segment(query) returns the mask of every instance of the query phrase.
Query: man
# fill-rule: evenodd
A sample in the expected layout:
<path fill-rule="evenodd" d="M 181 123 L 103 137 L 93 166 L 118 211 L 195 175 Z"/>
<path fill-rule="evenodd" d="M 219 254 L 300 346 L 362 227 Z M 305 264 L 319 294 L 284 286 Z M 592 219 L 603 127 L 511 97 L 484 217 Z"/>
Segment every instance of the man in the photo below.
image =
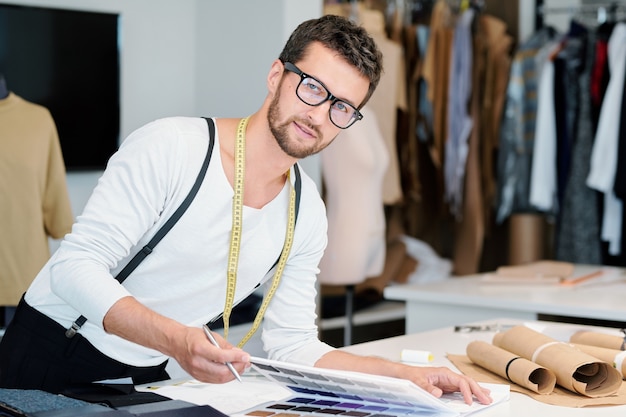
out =
<path fill-rule="evenodd" d="M 239 373 L 249 367 L 250 355 L 215 334 L 221 349 L 211 345 L 201 326 L 223 313 L 226 326 L 231 307 L 267 281 L 266 305 L 261 306 L 263 344 L 270 358 L 330 368 L 362 371 L 410 379 L 438 397 L 444 391 L 461 391 L 467 401 L 491 402 L 488 394 L 472 380 L 443 368 L 417 368 L 369 357 L 360 357 L 336 350 L 318 340 L 315 319 L 315 283 L 318 264 L 326 244 L 326 222 L 324 206 L 312 181 L 303 172 L 298 180 L 296 161 L 324 149 L 340 131 L 360 119 L 359 110 L 375 90 L 382 68 L 382 57 L 366 31 L 339 17 L 327 16 L 302 23 L 292 34 L 279 58 L 272 63 L 267 79 L 268 94 L 261 108 L 248 119 L 217 119 L 214 152 L 203 183 L 189 208 L 154 250 L 121 285 L 114 278 L 179 206 L 192 186 L 207 151 L 207 123 L 202 118 L 167 118 L 153 122 L 131 134 L 113 157 L 74 228 L 28 290 L 0 347 L 0 386 L 37 388 L 60 393 L 84 382 L 131 376 L 136 384 L 167 378 L 164 368 L 168 356 L 175 359 L 194 379 L 217 383 L 233 380 L 233 374 L 223 363 L 230 362 Z M 66 337 L 64 333 L 81 314 L 87 321 Z"/>

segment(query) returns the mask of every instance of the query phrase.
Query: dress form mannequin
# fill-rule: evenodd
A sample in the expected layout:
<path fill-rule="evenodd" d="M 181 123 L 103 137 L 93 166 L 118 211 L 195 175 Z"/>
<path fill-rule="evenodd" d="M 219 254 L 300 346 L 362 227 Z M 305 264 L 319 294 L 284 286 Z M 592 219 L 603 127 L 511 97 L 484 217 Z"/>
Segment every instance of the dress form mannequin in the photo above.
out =
<path fill-rule="evenodd" d="M 320 283 L 334 286 L 329 291 L 333 294 L 343 294 L 344 288 L 346 295 L 346 315 L 350 324 L 352 307 L 352 295 L 364 296 L 364 291 L 375 291 L 379 300 L 382 295 L 382 288 L 392 281 L 401 282 L 415 268 L 416 262 L 407 255 L 405 245 L 394 237 L 390 240 L 385 221 L 384 206 L 397 204 L 403 200 L 396 140 L 397 110 L 408 110 L 405 84 L 404 53 L 401 45 L 389 39 L 386 34 L 384 14 L 378 10 L 368 9 L 360 2 L 325 5 L 323 13 L 343 16 L 358 21 L 376 42 L 383 56 L 384 70 L 377 89 L 365 107 L 377 119 L 379 140 L 383 145 L 386 161 L 379 180 L 382 188 L 379 192 L 380 202 L 370 199 L 375 206 L 367 207 L 349 203 L 350 199 L 342 196 L 343 204 L 350 205 L 346 209 L 349 213 L 335 217 L 342 219 L 340 223 L 333 217 L 332 196 L 326 197 L 329 220 L 329 244 L 320 264 Z M 373 192 L 371 177 L 376 171 L 370 171 L 361 176 L 355 172 L 346 174 L 347 185 L 343 187 L 338 186 L 337 193 L 356 192 Z M 358 123 L 362 132 L 352 148 L 346 151 L 343 161 L 357 151 L 362 152 L 363 139 L 373 140 L 373 129 L 364 129 L 366 120 L 372 118 L 368 116 Z M 379 219 L 373 223 L 364 221 L 368 216 L 363 211 L 377 209 L 380 217 L 369 217 Z M 333 181 L 338 181 L 335 174 L 331 175 L 322 157 L 322 176 L 331 177 Z M 361 231 L 342 223 L 344 216 L 347 222 L 357 221 L 361 223 Z M 349 344 L 349 323 L 344 334 L 345 345 Z M 357 135 L 356 125 L 348 129 L 351 135 Z M 366 232 L 376 231 L 376 236 L 364 237 Z M 343 131 L 336 142 L 345 140 Z M 352 260 L 347 257 L 348 250 L 353 255 Z M 384 162 L 379 156 L 379 164 Z M 331 230 L 334 226 L 340 230 Z"/>
<path fill-rule="evenodd" d="M 378 87 L 367 104 L 377 116 L 380 129 L 389 157 L 389 162 L 383 177 L 383 200 L 386 205 L 398 204 L 403 199 L 400 176 L 400 167 L 396 143 L 397 117 L 397 109 L 408 111 L 404 57 L 402 46 L 388 38 L 385 31 L 385 18 L 383 13 L 378 10 L 368 9 L 360 2 L 356 3 L 350 2 L 341 4 L 325 5 L 324 14 L 333 14 L 355 19 L 364 27 L 375 41 L 383 56 L 384 69 Z"/>
<path fill-rule="evenodd" d="M 382 194 L 382 179 L 388 163 L 388 155 L 378 125 L 377 117 L 366 105 L 361 111 L 364 116 L 363 120 L 339 134 L 335 141 L 320 154 L 321 160 L 328 220 L 328 245 L 320 263 L 320 273 L 318 277 L 322 284 L 337 285 L 359 284 L 367 277 L 381 274 L 385 257 L 385 221 Z"/>
<path fill-rule="evenodd" d="M 50 256 L 49 238 L 59 239 L 70 232 L 74 220 L 67 187 L 65 168 L 55 123 L 49 111 L 43 106 L 29 102 L 7 89 L 5 80 L 0 78 L 0 145 L 0 196 L 0 228 L 3 232 L 0 239 L 0 263 L 2 270 L 0 277 L 0 313 L 4 312 L 4 319 L 0 316 L 0 328 L 8 324 L 22 295 Z M 6 90 L 6 97 L 1 95 Z"/>
<path fill-rule="evenodd" d="M 367 277 L 380 274 L 385 266 L 386 249 L 384 205 L 382 196 L 383 178 L 389 159 L 375 114 L 366 105 L 361 111 L 365 118 L 339 134 L 334 142 L 320 153 L 328 221 L 328 244 L 319 265 L 320 271 L 318 278 L 321 284 L 346 287 L 345 311 L 348 323 L 344 331 L 344 345 L 351 345 L 352 314 L 353 310 L 352 303 L 355 284 L 363 282 Z"/>
<path fill-rule="evenodd" d="M 397 151 L 396 137 L 397 129 L 397 110 L 408 111 L 406 92 L 406 82 L 404 58 L 404 53 L 401 45 L 389 39 L 385 32 L 385 19 L 383 13 L 377 10 L 361 8 L 359 12 L 359 21 L 376 42 L 383 55 L 385 69 L 378 86 L 368 103 L 372 110 L 376 113 L 389 156 L 389 163 L 383 178 L 383 200 L 386 205 L 392 205 L 401 202 L 403 195 L 400 177 L 400 166 Z"/>

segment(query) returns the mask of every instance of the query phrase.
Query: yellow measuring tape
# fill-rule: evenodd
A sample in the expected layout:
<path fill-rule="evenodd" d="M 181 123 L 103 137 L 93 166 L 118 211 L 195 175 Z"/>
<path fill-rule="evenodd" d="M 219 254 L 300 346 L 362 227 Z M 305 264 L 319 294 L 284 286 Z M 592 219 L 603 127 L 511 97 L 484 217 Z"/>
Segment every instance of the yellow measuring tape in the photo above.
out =
<path fill-rule="evenodd" d="M 238 264 L 243 218 L 243 199 L 245 168 L 245 134 L 249 116 L 240 121 L 237 130 L 235 149 L 235 162 L 234 189 L 231 238 L 228 261 L 226 298 L 223 315 L 224 331 L 224 339 L 228 338 L 229 321 L 233 306 L 236 285 Z M 251 328 L 238 344 L 240 348 L 248 341 L 258 328 L 269 303 L 278 287 L 292 246 L 295 227 L 295 216 L 296 196 L 295 187 L 291 188 L 287 228 L 284 245 L 278 262 L 271 286 L 264 298 Z M 288 171 L 288 181 L 290 176 Z"/>

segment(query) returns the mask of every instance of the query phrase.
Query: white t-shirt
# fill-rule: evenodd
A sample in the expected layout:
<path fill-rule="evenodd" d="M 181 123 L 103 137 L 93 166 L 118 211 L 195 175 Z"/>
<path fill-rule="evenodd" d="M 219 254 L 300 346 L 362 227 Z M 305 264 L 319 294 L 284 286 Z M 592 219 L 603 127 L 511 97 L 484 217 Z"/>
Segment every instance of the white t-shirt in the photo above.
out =
<path fill-rule="evenodd" d="M 167 359 L 160 353 L 104 332 L 102 322 L 105 314 L 116 301 L 130 294 L 154 311 L 190 326 L 200 326 L 221 313 L 224 307 L 227 278 L 226 272 L 231 230 L 233 190 L 224 173 L 220 156 L 219 134 L 216 130 L 215 144 L 209 167 L 201 187 L 190 207 L 154 250 L 121 285 L 113 278 L 150 239 L 179 206 L 193 185 L 207 152 L 208 130 L 206 121 L 201 118 L 174 117 L 157 120 L 133 132 L 110 160 L 83 212 L 56 252 L 35 279 L 25 296 L 28 304 L 52 318 L 66 328 L 82 313 L 88 320 L 80 331 L 96 348 L 117 361 L 136 366 L 152 366 Z M 311 364 L 332 348 L 317 339 L 315 282 L 319 261 L 325 249 L 327 224 L 324 205 L 312 180 L 302 171 L 301 198 L 293 245 L 280 285 L 265 314 L 262 339 L 269 358 Z M 280 254 L 284 243 L 290 184 L 286 184 L 278 196 L 261 209 L 244 207 L 244 213 L 235 302 L 246 297 L 261 283 L 272 279 L 274 270 L 268 272 Z"/>

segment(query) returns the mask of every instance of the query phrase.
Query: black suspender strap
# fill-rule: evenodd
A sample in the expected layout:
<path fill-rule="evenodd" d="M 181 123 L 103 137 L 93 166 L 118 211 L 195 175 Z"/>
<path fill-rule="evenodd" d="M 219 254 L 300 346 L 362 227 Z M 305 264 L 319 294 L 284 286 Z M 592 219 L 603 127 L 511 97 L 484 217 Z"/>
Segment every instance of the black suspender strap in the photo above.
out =
<path fill-rule="evenodd" d="M 214 146 L 215 126 L 213 120 L 209 118 L 205 118 L 208 125 L 209 133 L 209 143 L 207 153 L 200 171 L 191 190 L 185 199 L 174 213 L 158 231 L 152 238 L 131 260 L 115 277 L 121 284 L 132 272 L 147 256 L 151 254 L 154 248 L 170 230 L 181 217 L 188 208 L 195 197 L 202 183 L 208 168 Z M 71 326 L 65 333 L 66 337 L 72 338 L 88 319 L 82 315 L 74 321 Z"/>
<path fill-rule="evenodd" d="M 294 164 L 295 180 L 296 201 L 295 212 L 295 220 L 297 224 L 298 213 L 299 211 L 301 192 L 301 176 L 300 171 L 298 163 Z"/>

